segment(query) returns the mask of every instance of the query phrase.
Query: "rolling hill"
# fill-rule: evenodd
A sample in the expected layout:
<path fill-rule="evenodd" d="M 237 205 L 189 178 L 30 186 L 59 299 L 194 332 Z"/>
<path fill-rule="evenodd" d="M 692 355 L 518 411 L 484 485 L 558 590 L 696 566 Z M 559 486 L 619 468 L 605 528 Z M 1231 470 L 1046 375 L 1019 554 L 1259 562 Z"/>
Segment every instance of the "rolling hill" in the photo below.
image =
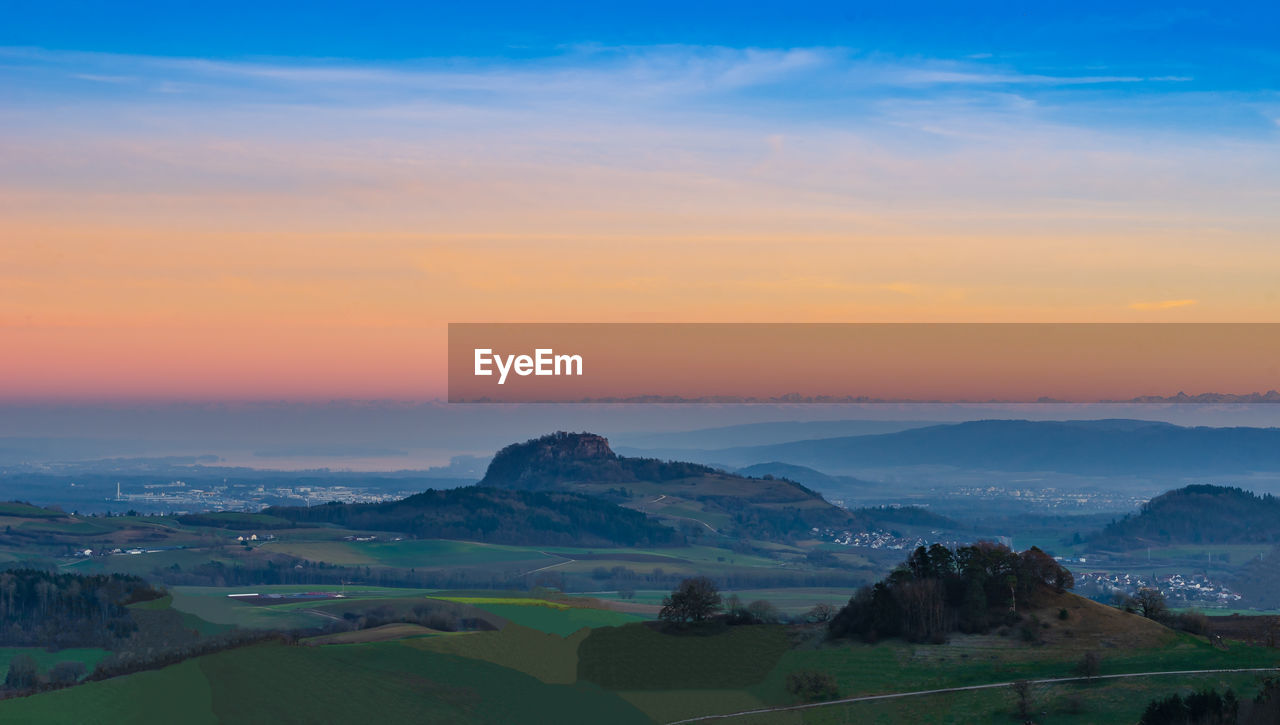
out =
<path fill-rule="evenodd" d="M 1089 540 L 1090 546 L 1099 549 L 1130 550 L 1153 545 L 1190 544 L 1215 544 L 1280 543 L 1280 500 L 1272 496 L 1259 496 L 1240 488 L 1206 485 L 1193 485 L 1164 493 L 1145 504 L 1136 515 L 1129 515 L 1110 524 Z"/>
<path fill-rule="evenodd" d="M 570 492 L 543 490 L 535 491 L 472 487 L 448 490 L 429 490 L 400 500 L 373 504 L 341 504 L 336 502 L 314 507 L 272 507 L 263 511 L 266 515 L 299 523 L 334 524 L 350 528 L 402 532 L 420 538 L 447 538 L 503 544 L 665 546 L 683 544 L 683 539 L 677 532 L 638 513 L 609 502 Z"/>
<path fill-rule="evenodd" d="M 849 487 L 873 487 L 881 484 L 849 476 L 830 475 L 809 467 L 773 461 L 751 465 L 734 471 L 738 475 L 758 478 L 768 476 L 790 480 L 818 490 L 839 490 Z"/>

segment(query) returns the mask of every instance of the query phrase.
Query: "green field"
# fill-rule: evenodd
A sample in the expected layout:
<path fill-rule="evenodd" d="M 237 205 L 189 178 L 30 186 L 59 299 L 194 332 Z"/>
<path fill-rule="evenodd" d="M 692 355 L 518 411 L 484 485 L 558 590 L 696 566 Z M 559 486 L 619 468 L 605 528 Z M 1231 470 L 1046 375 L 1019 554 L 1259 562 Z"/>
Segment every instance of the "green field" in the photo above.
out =
<path fill-rule="evenodd" d="M 0 516 L 7 517 L 34 518 L 60 518 L 66 515 L 56 511 L 18 502 L 0 502 Z"/>
<path fill-rule="evenodd" d="M 1224 648 L 1080 600 L 1079 609 L 1096 613 L 1096 620 L 1056 620 L 1049 631 L 1055 646 L 1028 645 L 1012 634 L 956 635 L 947 644 L 824 642 L 820 630 L 765 626 L 723 627 L 669 634 L 640 623 L 582 629 L 583 617 L 620 614 L 509 596 L 487 598 L 445 591 L 437 595 L 495 612 L 508 621 L 502 630 L 441 635 L 413 625 L 397 625 L 311 641 L 319 646 L 257 645 L 218 653 L 166 668 L 0 703 L 0 722 L 168 722 L 179 712 L 184 722 L 338 721 L 377 714 L 379 722 L 666 722 L 687 717 L 795 704 L 785 685 L 788 673 L 813 669 L 834 675 L 842 697 L 1070 676 L 1083 651 L 1099 651 L 1102 674 L 1195 669 L 1280 666 L 1280 651 L 1231 643 Z M 1257 675 L 1239 674 L 1150 677 L 1035 687 L 1039 723 L 1131 723 L 1152 698 L 1190 687 L 1230 685 L 1246 697 L 1256 690 Z M 993 722 L 1010 717 L 1012 697 L 1007 688 L 841 705 L 731 719 L 732 723 Z M 374 603 L 422 601 L 424 595 L 393 597 L 381 590 L 366 598 L 324 603 L 332 611 Z M 101 650 L 77 653 L 100 657 Z M 68 658 L 61 652 L 48 661 Z"/>
<path fill-rule="evenodd" d="M 396 641 L 357 645 L 302 647 L 267 645 L 242 648 L 195 659 L 171 667 L 20 699 L 0 702 L 0 719 L 8 723 L 73 723 L 360 722 L 373 718 L 380 723 L 462 722 L 481 723 L 645 723 L 647 718 L 625 700 L 590 684 L 553 685 L 511 669 L 475 659 L 435 652 Z"/>
<path fill-rule="evenodd" d="M 645 626 L 633 625 L 593 631 L 579 649 L 579 678 L 615 690 L 712 689 L 745 688 L 764 679 L 787 649 L 788 641 L 785 629 L 779 626 L 738 627 L 708 635 L 668 635 Z"/>
<path fill-rule="evenodd" d="M 233 593 L 287 593 L 317 591 L 338 591 L 338 587 L 307 585 L 267 585 L 239 588 L 178 586 L 171 589 L 173 609 L 196 616 L 207 622 L 220 625 L 230 625 L 251 629 L 286 629 L 312 627 L 322 623 L 325 618 L 307 612 L 307 610 L 334 606 L 335 602 L 346 602 L 356 606 L 371 606 L 370 601 L 424 596 L 431 590 L 399 589 L 364 587 L 349 592 L 346 600 L 326 600 L 284 601 L 278 604 L 260 605 L 237 600 L 226 595 Z"/>
<path fill-rule="evenodd" d="M 1101 683 L 1033 685 L 1034 721 L 1041 725 L 1131 725 L 1138 721 L 1148 701 L 1180 691 L 1184 694 L 1209 688 L 1231 688 L 1248 699 L 1258 692 L 1258 676 L 1249 674 L 1219 674 L 1215 675 L 1142 678 Z M 936 723 L 974 725 L 997 722 L 1015 722 L 1013 693 L 1007 688 L 995 689 L 826 706 L 797 712 L 771 713 L 767 715 L 735 717 L 718 721 L 731 725 L 769 725 L 791 723 L 809 725 Z"/>
<path fill-rule="evenodd" d="M 817 603 L 828 603 L 838 608 L 848 602 L 854 592 L 853 588 L 835 587 L 813 587 L 809 588 L 725 590 L 721 594 L 725 598 L 736 594 L 745 605 L 758 600 L 768 601 L 785 614 L 797 616 L 802 615 L 812 609 Z M 624 600 L 617 591 L 590 592 L 585 595 L 606 600 L 634 602 L 638 604 L 659 605 L 670 592 L 666 590 L 648 589 L 650 590 L 637 590 Z"/>
<path fill-rule="evenodd" d="M 544 632 L 563 636 L 567 636 L 583 628 L 610 627 L 627 623 L 642 621 L 646 618 L 637 615 L 606 610 L 575 607 L 559 610 L 543 607 L 534 607 L 511 604 L 496 604 L 476 603 L 477 607 L 517 624 Z"/>

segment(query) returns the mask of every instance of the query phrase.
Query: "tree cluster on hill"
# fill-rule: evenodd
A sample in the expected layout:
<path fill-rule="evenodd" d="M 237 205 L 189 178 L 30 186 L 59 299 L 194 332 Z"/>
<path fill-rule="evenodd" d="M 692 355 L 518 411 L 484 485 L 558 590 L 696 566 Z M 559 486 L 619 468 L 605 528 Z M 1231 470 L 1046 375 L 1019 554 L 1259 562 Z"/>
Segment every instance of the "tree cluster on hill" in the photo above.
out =
<path fill-rule="evenodd" d="M 979 542 L 954 549 L 939 544 L 917 548 L 907 560 L 882 581 L 859 590 L 831 620 L 828 633 L 834 638 L 858 636 L 870 641 L 890 637 L 902 637 L 913 642 L 942 642 L 951 631 L 986 632 L 993 624 L 1017 616 L 1017 608 L 1042 589 L 1049 588 L 1060 592 L 1074 586 L 1074 576 L 1036 546 L 1019 554 L 1001 544 Z"/>
<path fill-rule="evenodd" d="M 565 482 L 586 481 L 597 483 L 621 483 L 641 481 L 668 481 L 718 473 L 714 468 L 693 463 L 662 461 L 655 459 L 621 457 L 611 450 L 606 439 L 596 434 L 558 432 L 535 439 L 507 446 L 496 453 L 480 485 L 527 489 L 546 489 Z"/>
<path fill-rule="evenodd" d="M 1232 587 L 1245 598 L 1250 605 L 1262 609 L 1273 609 L 1280 608 L 1280 547 L 1276 547 L 1266 554 L 1250 560 L 1240 567 L 1235 578 L 1231 583 Z"/>
<path fill-rule="evenodd" d="M 1224 695 L 1212 689 L 1193 693 L 1184 696 L 1176 694 L 1149 702 L 1138 725 L 1236 725 L 1239 721 L 1240 704 L 1234 692 L 1229 687 Z"/>
<path fill-rule="evenodd" d="M 420 538 L 448 538 L 518 545 L 631 546 L 675 546 L 685 543 L 679 533 L 648 518 L 642 513 L 594 498 L 571 493 L 467 487 L 447 490 L 430 490 L 396 501 L 372 504 L 343 504 L 335 502 L 312 507 L 270 507 L 262 513 L 296 522 L 334 524 L 357 529 L 401 532 Z"/>
<path fill-rule="evenodd" d="M 1114 602 L 1116 606 L 1126 612 L 1139 615 L 1168 627 L 1199 635 L 1207 635 L 1210 629 L 1208 617 L 1204 613 L 1193 610 L 1178 612 L 1170 611 L 1166 598 L 1157 588 L 1143 587 L 1132 595 L 1117 594 Z"/>
<path fill-rule="evenodd" d="M 32 569 L 0 571 L 0 646 L 83 647 L 110 646 L 121 638 L 128 636 L 137 628 L 126 605 L 158 598 L 164 594 L 137 577 L 118 574 L 84 576 L 73 574 L 58 574 Z"/>
<path fill-rule="evenodd" d="M 1280 499 L 1270 495 L 1258 496 L 1241 488 L 1199 484 L 1170 491 L 1154 498 L 1142 506 L 1138 514 L 1131 514 L 1110 524 L 1089 540 L 1093 548 L 1126 550 L 1153 544 L 1219 544 L 1280 543 Z"/>
<path fill-rule="evenodd" d="M 712 580 L 704 576 L 685 579 L 670 595 L 664 597 L 659 617 L 663 621 L 676 624 L 704 622 L 723 609 L 722 599 L 717 587 Z"/>

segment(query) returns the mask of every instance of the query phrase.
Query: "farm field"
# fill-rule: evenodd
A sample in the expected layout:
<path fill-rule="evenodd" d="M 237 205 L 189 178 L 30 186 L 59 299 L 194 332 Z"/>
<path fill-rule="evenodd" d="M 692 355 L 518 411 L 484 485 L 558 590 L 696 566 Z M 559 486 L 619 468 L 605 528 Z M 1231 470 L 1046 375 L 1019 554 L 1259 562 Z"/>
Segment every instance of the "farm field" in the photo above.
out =
<path fill-rule="evenodd" d="M 668 722 L 696 716 L 795 704 L 785 685 L 790 673 L 816 669 L 835 676 L 841 697 L 1070 676 L 1084 651 L 1101 653 L 1101 674 L 1198 669 L 1280 666 L 1278 651 L 1228 642 L 1224 650 L 1201 638 L 1152 625 L 1132 627 L 1132 616 L 1079 603 L 1098 618 L 1054 621 L 1045 634 L 1052 647 L 1029 644 L 1012 634 L 954 635 L 947 644 L 824 642 L 821 630 L 765 626 L 726 627 L 671 635 L 641 623 L 573 630 L 583 609 L 516 597 L 486 597 L 440 592 L 442 599 L 501 612 L 506 621 L 501 630 L 440 635 L 420 626 L 398 624 L 310 640 L 310 646 L 255 645 L 208 655 L 166 668 L 0 703 L 0 721 L 55 722 L 59 714 L 76 713 L 78 722 L 160 722 L 179 705 L 189 722 L 353 719 L 377 702 L 381 722 Z M 1132 723 L 1148 700 L 1189 688 L 1230 686 L 1247 697 L 1258 689 L 1258 673 L 1165 676 L 1036 686 L 1033 694 L 1043 723 Z M 993 722 L 1010 716 L 1013 698 L 1007 688 L 830 706 L 728 719 L 731 723 Z M 529 627 L 517 621 L 516 610 L 547 618 Z M 421 601 L 421 597 L 392 599 L 369 598 L 362 602 Z M 357 605 L 361 600 L 345 600 L 325 607 Z"/>
<path fill-rule="evenodd" d="M 784 613 L 791 615 L 802 615 L 819 603 L 828 603 L 838 608 L 848 602 L 855 590 L 850 587 L 801 587 L 795 588 L 726 590 L 721 593 L 725 598 L 736 594 L 744 604 L 759 600 L 768 601 Z M 606 600 L 622 601 L 655 606 L 660 605 L 664 597 L 670 593 L 666 590 L 646 589 L 628 593 L 630 597 L 624 598 L 616 591 L 589 592 L 584 595 Z"/>
<path fill-rule="evenodd" d="M 1036 723 L 1043 725 L 1131 725 L 1139 720 L 1148 702 L 1175 692 L 1185 694 L 1210 688 L 1224 689 L 1230 687 L 1240 696 L 1251 699 L 1259 689 L 1259 675 L 1246 673 L 1228 674 L 1139 678 L 1101 683 L 1036 685 L 1032 688 Z M 762 715 L 727 718 L 716 721 L 732 725 L 842 725 L 856 724 L 896 725 L 902 723 L 938 723 L 952 725 L 976 725 L 997 722 L 1015 722 L 1013 695 L 1008 688 L 920 696 L 886 701 L 875 701 L 825 706 L 797 712 L 779 712 Z"/>
<path fill-rule="evenodd" d="M 172 609 L 193 615 L 211 623 L 253 629 L 287 629 L 315 626 L 324 619 L 306 611 L 336 601 L 361 602 L 385 598 L 399 598 L 425 595 L 429 590 L 396 589 L 363 587 L 358 591 L 353 590 L 345 600 L 297 601 L 284 600 L 277 604 L 254 604 L 227 596 L 234 593 L 286 594 L 313 591 L 338 591 L 336 587 L 308 585 L 268 585 L 249 587 L 200 587 L 182 586 L 170 588 L 173 599 Z"/>
<path fill-rule="evenodd" d="M 583 628 L 611 627 L 632 622 L 644 621 L 649 618 L 634 614 L 592 608 L 574 607 L 558 610 L 544 607 L 505 603 L 489 604 L 477 601 L 476 606 L 511 622 L 540 631 L 561 636 L 567 636 Z"/>
<path fill-rule="evenodd" d="M 647 718 L 623 699 L 589 684 L 551 685 L 523 673 L 479 660 L 425 650 L 399 641 L 367 644 L 307 647 L 264 645 L 241 648 L 193 659 L 167 668 L 0 703 L 0 718 L 8 722 L 60 722 L 71 716 L 79 723 L 169 723 L 181 712 L 183 722 L 328 722 L 365 720 L 376 705 L 378 723 L 456 722 L 645 723 Z"/>

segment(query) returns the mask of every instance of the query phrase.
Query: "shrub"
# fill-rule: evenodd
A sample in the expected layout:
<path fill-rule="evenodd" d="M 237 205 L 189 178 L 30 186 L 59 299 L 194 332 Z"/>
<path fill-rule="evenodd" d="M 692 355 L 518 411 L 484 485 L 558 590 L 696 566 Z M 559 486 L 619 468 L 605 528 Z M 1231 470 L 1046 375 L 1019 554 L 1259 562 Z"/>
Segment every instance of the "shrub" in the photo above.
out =
<path fill-rule="evenodd" d="M 1188 611 L 1175 616 L 1172 623 L 1178 629 L 1192 634 L 1201 635 L 1207 635 L 1209 631 L 1209 619 L 1204 613 L 1196 611 Z"/>
<path fill-rule="evenodd" d="M 805 616 L 806 621 L 813 623 L 824 623 L 829 622 L 835 613 L 835 608 L 831 605 L 827 603 L 818 603 Z"/>
<path fill-rule="evenodd" d="M 1183 697 L 1178 694 L 1149 702 L 1138 725 L 1181 725 L 1185 723 L 1236 723 L 1239 710 L 1239 704 L 1233 691 L 1229 688 L 1225 694 L 1220 694 L 1215 690 L 1206 690 Z"/>
<path fill-rule="evenodd" d="M 19 690 L 25 690 L 33 688 L 39 684 L 39 672 L 37 664 L 33 657 L 26 653 L 20 653 L 11 659 L 9 668 L 3 685 L 8 689 Z"/>
<path fill-rule="evenodd" d="M 829 674 L 812 670 L 801 670 L 788 674 L 786 684 L 787 691 L 805 701 L 812 702 L 830 700 L 839 696 L 838 686 L 834 678 Z"/>
<path fill-rule="evenodd" d="M 79 661 L 70 660 L 57 662 L 51 669 L 49 673 L 49 679 L 51 683 L 58 685 L 67 685 L 76 683 L 83 677 L 87 670 L 85 664 Z"/>

